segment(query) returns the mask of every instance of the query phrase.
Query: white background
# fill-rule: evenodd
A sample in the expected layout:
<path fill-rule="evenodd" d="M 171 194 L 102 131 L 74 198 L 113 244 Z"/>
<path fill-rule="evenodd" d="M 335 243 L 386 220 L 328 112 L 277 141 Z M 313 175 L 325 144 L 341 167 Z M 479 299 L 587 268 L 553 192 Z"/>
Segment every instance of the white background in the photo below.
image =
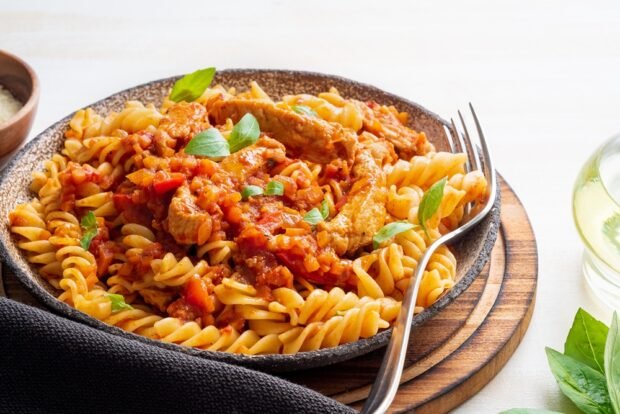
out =
<path fill-rule="evenodd" d="M 574 229 L 571 214 L 571 189 L 581 164 L 600 143 L 620 129 L 620 2 L 616 1 L 391 1 L 232 1 L 79 1 L 69 2 L 0 0 L 0 48 L 16 53 L 28 61 L 38 73 L 42 87 L 40 107 L 31 136 L 63 116 L 111 93 L 147 81 L 210 66 L 221 68 L 284 68 L 310 70 L 340 75 L 366 82 L 416 101 L 447 118 L 471 101 L 475 104 L 493 148 L 497 166 L 517 192 L 527 208 L 537 236 L 540 256 L 538 303 L 529 330 L 517 351 L 500 374 L 475 397 L 455 411 L 462 413 L 492 413 L 513 407 L 534 407 L 576 412 L 561 395 L 546 365 L 544 345 L 561 349 L 575 312 L 580 305 L 609 322 L 609 311 L 598 307 L 581 279 L 581 244 Z"/>

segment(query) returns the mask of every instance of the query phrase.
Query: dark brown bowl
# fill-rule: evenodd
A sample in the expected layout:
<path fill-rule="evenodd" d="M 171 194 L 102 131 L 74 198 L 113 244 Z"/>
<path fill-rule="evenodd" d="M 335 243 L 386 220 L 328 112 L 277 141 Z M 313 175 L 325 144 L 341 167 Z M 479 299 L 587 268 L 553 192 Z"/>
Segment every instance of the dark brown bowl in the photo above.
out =
<path fill-rule="evenodd" d="M 56 299 L 57 293 L 27 262 L 10 234 L 7 217 L 16 204 L 28 201 L 33 196 L 28 189 L 32 171 L 41 169 L 43 160 L 48 159 L 62 147 L 63 134 L 72 115 L 69 115 L 48 128 L 20 151 L 0 176 L 0 215 L 5 221 L 5 225 L 0 227 L 0 246 L 3 259 L 13 270 L 25 287 L 53 311 L 62 315 L 108 332 L 164 348 L 204 358 L 222 361 L 270 372 L 299 370 L 327 365 L 356 357 L 386 345 L 391 331 L 387 330 L 369 338 L 331 348 L 291 355 L 267 355 L 251 356 L 199 350 L 161 342 L 133 334 L 103 323 L 79 311 Z M 412 102 L 370 86 L 339 77 L 308 72 L 276 70 L 220 70 L 214 82 L 245 89 L 251 80 L 255 80 L 271 95 L 277 97 L 287 94 L 308 93 L 316 94 L 325 91 L 334 85 L 344 96 L 365 100 L 372 99 L 382 103 L 395 105 L 399 110 L 411 113 L 411 127 L 425 132 L 438 149 L 447 149 L 447 139 L 443 127 L 447 123 L 431 112 Z M 498 233 L 500 200 L 499 195 L 491 214 L 453 248 L 458 261 L 457 284 L 433 305 L 414 317 L 413 326 L 422 324 L 450 303 L 472 283 L 487 261 Z M 102 112 L 121 109 L 125 101 L 132 99 L 159 104 L 178 76 L 151 82 L 122 91 L 91 105 L 94 110 Z"/>
<path fill-rule="evenodd" d="M 11 92 L 15 98 L 23 104 L 22 108 L 8 120 L 4 123 L 0 124 L 0 156 L 10 152 L 21 144 L 25 139 L 30 131 L 36 112 L 39 100 L 39 84 L 37 76 L 31 67 L 21 59 L 16 56 L 4 51 L 0 50 L 0 84 Z"/>

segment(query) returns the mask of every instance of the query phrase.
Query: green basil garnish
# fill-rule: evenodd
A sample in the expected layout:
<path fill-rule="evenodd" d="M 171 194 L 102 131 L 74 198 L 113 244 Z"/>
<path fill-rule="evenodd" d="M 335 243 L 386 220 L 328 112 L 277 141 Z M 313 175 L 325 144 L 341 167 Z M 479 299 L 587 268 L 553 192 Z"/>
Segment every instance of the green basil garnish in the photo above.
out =
<path fill-rule="evenodd" d="M 290 107 L 293 111 L 299 114 L 314 117 L 318 117 L 318 114 L 311 108 L 305 105 L 294 105 Z"/>
<path fill-rule="evenodd" d="M 273 196 L 278 196 L 283 195 L 284 191 L 284 186 L 281 182 L 273 180 L 267 184 L 264 194 L 266 195 Z"/>
<path fill-rule="evenodd" d="M 235 153 L 241 149 L 253 144 L 257 141 L 260 135 L 260 130 L 258 122 L 252 114 L 248 113 L 247 112 L 233 128 L 229 139 L 230 153 Z"/>
<path fill-rule="evenodd" d="M 89 249 L 92 239 L 97 235 L 98 229 L 96 218 L 93 211 L 89 211 L 81 220 L 81 226 L 84 231 L 81 238 L 80 243 L 81 247 L 85 250 Z"/>
<path fill-rule="evenodd" d="M 440 206 L 443 195 L 444 189 L 447 179 L 444 177 L 443 179 L 433 184 L 430 188 L 424 195 L 418 209 L 418 220 L 427 237 L 429 237 L 426 226 L 426 222 L 434 215 Z"/>
<path fill-rule="evenodd" d="M 175 102 L 182 102 L 180 101 L 192 102 L 199 98 L 210 85 L 214 77 L 216 70 L 213 66 L 208 68 L 201 69 L 187 75 L 176 81 L 171 91 L 169 99 Z"/>
<path fill-rule="evenodd" d="M 244 187 L 241 193 L 242 197 L 243 200 L 247 200 L 248 198 L 253 196 L 262 195 L 263 193 L 263 189 L 257 186 L 253 185 L 249 185 L 249 186 Z"/>
<path fill-rule="evenodd" d="M 384 226 L 374 235 L 373 240 L 373 249 L 377 249 L 381 244 L 390 239 L 401 233 L 414 228 L 414 225 L 408 222 L 404 221 L 396 221 L 388 224 Z"/>
<path fill-rule="evenodd" d="M 184 150 L 185 153 L 192 155 L 204 156 L 218 159 L 230 155 L 229 145 L 227 140 L 223 137 L 217 128 L 210 128 L 195 135 L 187 145 Z"/>
<path fill-rule="evenodd" d="M 117 312 L 122 310 L 126 310 L 133 309 L 133 307 L 125 302 L 125 299 L 123 295 L 119 294 L 107 293 L 107 295 L 110 299 L 112 312 Z"/>
<path fill-rule="evenodd" d="M 303 220 L 313 226 L 317 225 L 318 223 L 323 221 L 324 219 L 321 213 L 318 208 L 313 208 L 304 215 Z"/>
<path fill-rule="evenodd" d="M 324 220 L 327 220 L 328 217 L 330 212 L 329 207 L 327 203 L 327 200 L 323 200 L 321 204 L 320 211 L 321 214 Z"/>

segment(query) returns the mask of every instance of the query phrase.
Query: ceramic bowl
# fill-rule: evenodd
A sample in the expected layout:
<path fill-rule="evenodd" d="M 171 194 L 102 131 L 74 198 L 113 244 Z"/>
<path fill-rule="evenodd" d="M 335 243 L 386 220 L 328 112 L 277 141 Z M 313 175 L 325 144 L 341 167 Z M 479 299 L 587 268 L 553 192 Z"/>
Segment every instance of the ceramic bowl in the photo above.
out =
<path fill-rule="evenodd" d="M 22 149 L 4 171 L 0 179 L 0 216 L 5 223 L 0 228 L 0 245 L 5 263 L 10 266 L 24 286 L 45 305 L 57 313 L 110 333 L 168 349 L 210 359 L 222 361 L 271 372 L 296 370 L 328 365 L 362 355 L 386 345 L 391 331 L 387 330 L 369 338 L 331 348 L 291 355 L 267 355 L 251 356 L 199 350 L 161 342 L 126 332 L 118 328 L 104 324 L 56 299 L 57 293 L 29 264 L 18 248 L 9 231 L 7 216 L 16 204 L 27 201 L 33 197 L 28 188 L 31 178 L 31 172 L 42 168 L 42 162 L 50 157 L 62 147 L 63 134 L 72 115 L 69 115 L 48 128 Z M 364 100 L 374 100 L 384 104 L 395 105 L 399 110 L 408 112 L 411 117 L 411 127 L 424 132 L 439 150 L 448 150 L 448 144 L 444 126 L 446 122 L 436 115 L 417 104 L 374 87 L 339 77 L 307 72 L 274 70 L 252 70 L 243 69 L 218 71 L 214 82 L 239 89 L 245 89 L 251 80 L 256 80 L 273 98 L 288 94 L 308 93 L 317 94 L 327 90 L 332 86 L 336 87 L 343 96 Z M 414 317 L 412 325 L 417 326 L 427 321 L 444 308 L 468 287 L 480 272 L 487 261 L 498 233 L 500 201 L 498 197 L 492 211 L 482 222 L 457 244 L 452 247 L 458 261 L 456 285 L 433 305 Z M 121 109 L 127 100 L 136 99 L 146 103 L 160 104 L 178 77 L 154 81 L 125 90 L 94 103 L 90 107 L 101 113 Z"/>

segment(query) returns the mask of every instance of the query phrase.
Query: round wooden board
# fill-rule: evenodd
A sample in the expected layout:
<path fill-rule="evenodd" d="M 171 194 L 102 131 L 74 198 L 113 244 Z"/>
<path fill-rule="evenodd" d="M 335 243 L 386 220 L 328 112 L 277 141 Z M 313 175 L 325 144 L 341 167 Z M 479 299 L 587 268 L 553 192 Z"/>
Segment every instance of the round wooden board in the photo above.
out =
<path fill-rule="evenodd" d="M 520 342 L 529 324 L 534 307 L 537 282 L 537 252 L 535 238 L 524 208 L 511 188 L 501 179 L 501 230 L 487 266 L 469 288 L 441 312 L 423 325 L 413 331 L 401 386 L 390 411 L 400 413 L 414 411 L 419 414 L 448 412 L 475 394 L 495 376 L 508 360 Z M 367 355 L 327 367 L 280 375 L 294 382 L 310 387 L 355 408 L 360 409 L 377 372 L 383 353 L 381 349 Z M 36 306 L 40 306 L 9 272 L 4 271 L 4 282 L 0 274 L 0 294 Z"/>

